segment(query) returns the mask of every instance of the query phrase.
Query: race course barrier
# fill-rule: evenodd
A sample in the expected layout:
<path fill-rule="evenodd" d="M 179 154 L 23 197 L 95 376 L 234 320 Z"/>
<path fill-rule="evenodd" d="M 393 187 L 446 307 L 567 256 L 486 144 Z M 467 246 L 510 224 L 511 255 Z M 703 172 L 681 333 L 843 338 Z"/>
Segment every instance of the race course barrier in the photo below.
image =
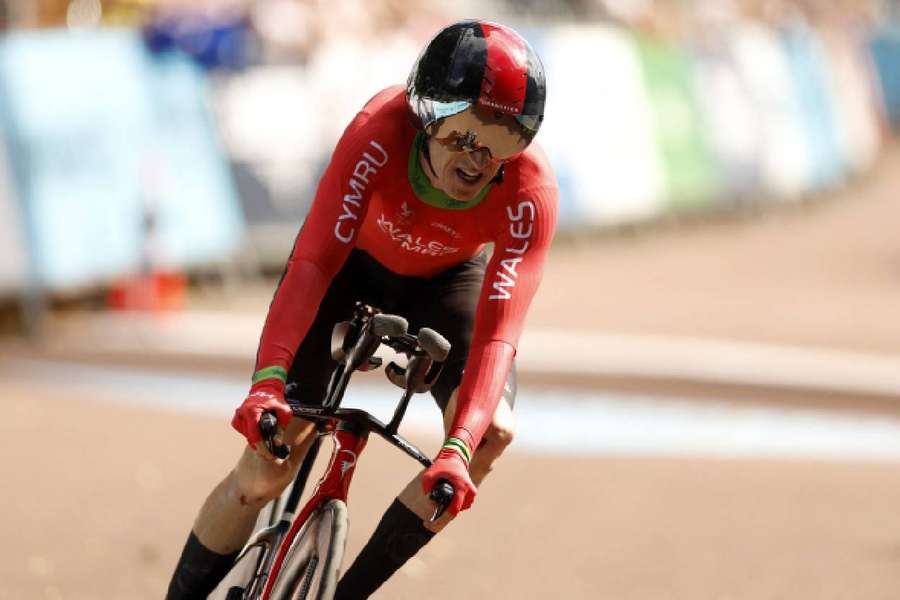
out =
<path fill-rule="evenodd" d="M 13 32 L 0 41 L 0 77 L 3 81 L 0 129 L 9 146 L 9 164 L 24 219 L 36 280 L 49 290 L 65 290 L 102 284 L 118 277 L 158 266 L 181 269 L 223 259 L 238 246 L 244 225 L 223 152 L 215 137 L 205 95 L 206 81 L 193 64 L 176 54 L 161 60 L 152 60 L 137 32 L 126 30 Z"/>
<path fill-rule="evenodd" d="M 305 65 L 247 67 L 213 79 L 179 51 L 151 52 L 135 30 L 10 32 L 0 43 L 0 132 L 8 149 L 5 164 L 11 180 L 2 227 L 24 221 L 16 234 L 1 236 L 12 247 L 0 267 L 0 290 L 20 286 L 27 271 L 48 290 L 64 290 L 106 283 L 152 266 L 183 271 L 230 259 L 246 239 L 277 240 L 265 259 L 281 266 L 338 136 L 355 111 L 380 88 L 400 81 L 415 59 L 418 43 L 344 44 Z M 900 32 L 887 30 L 861 34 L 793 25 L 780 30 L 746 20 L 689 44 L 607 23 L 559 25 L 528 31 L 547 68 L 548 84 L 546 119 L 538 139 L 554 166 L 561 192 L 560 231 L 594 229 L 751 205 L 791 202 L 838 187 L 875 164 L 887 122 L 900 130 Z M 335 77 L 355 64 L 368 65 L 357 78 Z"/>

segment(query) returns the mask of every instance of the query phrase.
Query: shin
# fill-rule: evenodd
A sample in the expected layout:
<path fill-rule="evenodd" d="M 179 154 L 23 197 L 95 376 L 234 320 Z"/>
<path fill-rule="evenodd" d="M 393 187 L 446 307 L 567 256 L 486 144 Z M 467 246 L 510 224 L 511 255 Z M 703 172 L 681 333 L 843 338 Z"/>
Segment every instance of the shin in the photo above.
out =
<path fill-rule="evenodd" d="M 292 445 L 290 458 L 283 461 L 268 460 L 249 447 L 245 448 L 236 466 L 214 490 L 205 501 L 198 515 L 173 575 L 167 596 L 169 600 L 206 597 L 228 571 L 236 556 L 253 531 L 260 509 L 268 502 L 278 496 L 293 479 L 314 437 L 312 423 L 295 419 L 288 428 L 284 438 Z"/>

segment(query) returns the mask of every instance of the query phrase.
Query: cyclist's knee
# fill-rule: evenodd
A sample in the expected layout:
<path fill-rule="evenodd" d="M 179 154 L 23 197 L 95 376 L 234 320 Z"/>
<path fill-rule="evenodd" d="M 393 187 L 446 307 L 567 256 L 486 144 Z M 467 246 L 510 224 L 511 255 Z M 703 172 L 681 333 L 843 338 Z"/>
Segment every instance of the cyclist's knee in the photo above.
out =
<path fill-rule="evenodd" d="M 243 506 L 253 506 L 260 507 L 281 494 L 284 489 L 292 480 L 287 468 L 287 463 L 280 465 L 275 465 L 259 457 L 254 450 L 248 447 L 244 452 L 236 467 L 230 475 L 230 480 L 231 495 Z"/>
<path fill-rule="evenodd" d="M 284 434 L 284 440 L 288 445 L 295 446 L 302 446 L 304 443 L 314 432 L 315 424 L 311 421 L 299 418 L 293 418 L 290 422 Z"/>
<path fill-rule="evenodd" d="M 496 419 L 486 431 L 479 446 L 474 455 L 470 468 L 470 473 L 476 485 L 480 485 L 484 478 L 494 470 L 496 462 L 513 440 L 514 436 L 514 427 L 511 421 L 498 423 Z"/>
<path fill-rule="evenodd" d="M 515 430 L 511 423 L 509 424 L 491 425 L 486 432 L 485 437 L 486 440 L 485 445 L 493 448 L 501 452 L 512 443 L 515 436 Z"/>
<path fill-rule="evenodd" d="M 480 450 L 498 457 L 513 441 L 515 434 L 515 424 L 512 411 L 506 403 L 501 400 L 489 426 L 485 432 Z"/>
<path fill-rule="evenodd" d="M 313 434 L 312 424 L 295 419 L 287 429 L 285 439 L 291 442 L 291 455 L 289 459 L 277 462 L 266 460 L 250 447 L 246 447 L 236 467 L 229 476 L 231 481 L 231 492 L 242 505 L 260 507 L 280 495 L 293 480 L 308 447 L 308 441 Z"/>

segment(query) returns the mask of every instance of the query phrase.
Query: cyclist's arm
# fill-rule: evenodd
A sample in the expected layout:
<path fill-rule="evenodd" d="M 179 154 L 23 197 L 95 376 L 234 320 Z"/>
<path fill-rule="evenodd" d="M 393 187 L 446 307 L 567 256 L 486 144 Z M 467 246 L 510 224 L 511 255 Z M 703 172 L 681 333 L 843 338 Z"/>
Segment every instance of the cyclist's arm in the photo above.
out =
<path fill-rule="evenodd" d="M 271 303 L 261 336 L 255 368 L 254 383 L 269 380 L 284 382 L 296 351 L 310 327 L 327 288 L 356 243 L 359 227 L 365 215 L 377 171 L 359 167 L 370 158 L 374 161 L 380 160 L 383 141 L 365 125 L 367 114 L 361 113 L 346 130 L 333 155 L 332 160 L 320 181 L 312 207 L 296 240 L 284 273 Z"/>
<path fill-rule="evenodd" d="M 555 187 L 547 186 L 519 192 L 519 199 L 506 209 L 504 220 L 505 227 L 497 237 L 493 255 L 488 265 L 477 309 L 473 337 L 458 396 L 457 409 L 449 437 L 461 438 L 472 453 L 477 448 L 499 402 L 510 370 L 529 305 L 541 281 L 544 263 L 555 228 L 558 192 Z"/>

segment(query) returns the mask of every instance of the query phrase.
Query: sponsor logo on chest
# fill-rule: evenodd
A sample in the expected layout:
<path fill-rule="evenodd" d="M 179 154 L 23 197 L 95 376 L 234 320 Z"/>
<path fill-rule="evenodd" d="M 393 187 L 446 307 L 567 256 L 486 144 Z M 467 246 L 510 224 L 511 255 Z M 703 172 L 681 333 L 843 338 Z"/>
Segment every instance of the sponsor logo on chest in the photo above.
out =
<path fill-rule="evenodd" d="M 404 250 L 427 256 L 443 256 L 457 253 L 460 248 L 450 246 L 440 241 L 431 239 L 410 229 L 410 217 L 401 213 L 397 223 L 390 221 L 382 212 L 377 221 L 378 228 Z M 455 232 L 451 227 L 443 226 Z M 432 223 L 432 226 L 437 226 L 437 223 Z"/>

